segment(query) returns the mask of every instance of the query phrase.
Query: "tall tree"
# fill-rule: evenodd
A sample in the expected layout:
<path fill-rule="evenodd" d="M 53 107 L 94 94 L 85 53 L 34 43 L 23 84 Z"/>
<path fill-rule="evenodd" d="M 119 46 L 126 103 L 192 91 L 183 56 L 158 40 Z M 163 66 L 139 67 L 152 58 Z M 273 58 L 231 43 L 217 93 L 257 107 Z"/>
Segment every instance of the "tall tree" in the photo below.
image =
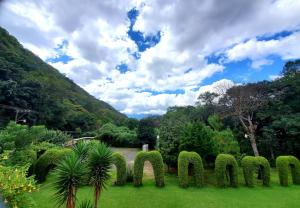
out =
<path fill-rule="evenodd" d="M 245 138 L 249 138 L 254 155 L 258 157 L 259 153 L 257 146 L 256 137 L 256 131 L 258 126 L 258 122 L 255 115 L 258 109 L 260 108 L 267 102 L 268 96 L 266 89 L 266 82 L 259 82 L 261 83 L 249 84 L 245 85 L 235 86 L 227 90 L 226 94 L 220 98 L 219 103 L 219 108 L 222 116 L 233 116 L 237 118 L 244 129 L 246 134 L 245 133 Z"/>

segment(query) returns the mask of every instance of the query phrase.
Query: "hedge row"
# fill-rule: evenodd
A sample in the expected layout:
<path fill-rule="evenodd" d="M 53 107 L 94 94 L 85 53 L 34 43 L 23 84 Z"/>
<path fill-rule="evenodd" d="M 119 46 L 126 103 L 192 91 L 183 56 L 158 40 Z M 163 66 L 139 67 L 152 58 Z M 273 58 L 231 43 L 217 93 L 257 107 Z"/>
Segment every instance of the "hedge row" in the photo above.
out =
<path fill-rule="evenodd" d="M 199 187 L 203 186 L 203 176 L 204 170 L 202 160 L 198 153 L 194 152 L 181 151 L 179 155 L 178 160 L 178 171 L 179 185 L 184 188 L 188 187 L 189 183 L 189 165 L 191 165 L 192 169 L 193 178 L 194 178 L 195 185 Z"/>
<path fill-rule="evenodd" d="M 71 154 L 73 150 L 69 149 L 49 149 L 42 155 L 40 157 L 37 161 L 34 168 L 34 172 L 36 176 L 36 178 L 38 182 L 44 182 L 49 171 L 55 167 L 57 162 L 63 157 L 68 154 Z"/>
<path fill-rule="evenodd" d="M 232 155 L 226 154 L 219 154 L 216 159 L 215 164 L 215 171 L 217 183 L 218 188 L 219 187 L 225 187 L 225 179 L 229 174 L 230 186 L 235 187 L 237 187 L 238 183 L 238 165 L 236 160 Z"/>
<path fill-rule="evenodd" d="M 276 160 L 276 166 L 278 170 L 280 183 L 282 186 L 288 186 L 288 178 L 289 170 L 291 170 L 293 184 L 300 184 L 300 163 L 298 159 L 296 157 L 292 156 L 278 156 Z"/>
<path fill-rule="evenodd" d="M 127 173 L 127 165 L 125 157 L 121 154 L 116 152 L 114 153 L 113 154 L 113 163 L 116 167 L 117 173 L 117 179 L 115 183 L 117 185 L 124 185 L 126 183 Z"/>
<path fill-rule="evenodd" d="M 244 177 L 246 185 L 250 187 L 253 187 L 254 185 L 254 172 L 258 171 L 256 170 L 260 171 L 263 183 L 263 185 L 268 186 L 269 186 L 270 182 L 270 165 L 267 159 L 263 157 L 259 156 L 254 157 L 252 156 L 246 156 L 242 159 L 241 163 L 243 170 Z"/>
<path fill-rule="evenodd" d="M 164 185 L 164 167 L 163 160 L 161 154 L 157 151 L 149 151 L 151 152 L 140 151 L 136 156 L 134 163 L 134 175 L 133 179 L 135 187 L 136 186 L 140 186 L 142 185 L 142 181 L 144 165 L 145 161 L 149 161 L 151 164 L 153 168 L 155 178 L 156 186 L 161 187 L 165 186 Z"/>

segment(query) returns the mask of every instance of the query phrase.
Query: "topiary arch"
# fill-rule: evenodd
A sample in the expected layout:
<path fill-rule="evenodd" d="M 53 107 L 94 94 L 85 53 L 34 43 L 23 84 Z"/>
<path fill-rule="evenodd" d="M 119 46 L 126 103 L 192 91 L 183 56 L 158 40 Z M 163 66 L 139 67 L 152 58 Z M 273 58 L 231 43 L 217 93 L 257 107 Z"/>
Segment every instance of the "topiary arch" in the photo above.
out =
<path fill-rule="evenodd" d="M 289 169 L 291 169 L 292 179 L 293 183 L 296 184 L 300 184 L 300 163 L 298 159 L 296 157 L 292 156 L 280 156 L 276 158 L 276 166 L 278 170 L 280 183 L 283 186 L 288 186 L 288 179 Z"/>
<path fill-rule="evenodd" d="M 263 185 L 268 186 L 269 186 L 270 182 L 270 165 L 267 159 L 263 157 L 259 156 L 253 157 L 255 156 L 246 156 L 242 159 L 241 163 L 243 170 L 245 182 L 247 186 L 252 187 L 254 186 L 254 173 L 258 167 L 259 168 L 260 168 L 262 175 L 262 177 Z"/>
<path fill-rule="evenodd" d="M 57 162 L 63 157 L 68 154 L 71 154 L 73 150 L 69 149 L 49 149 L 42 155 L 40 157 L 37 161 L 34 168 L 35 175 L 38 182 L 44 182 L 49 171 L 55 167 Z"/>
<path fill-rule="evenodd" d="M 188 176 L 189 168 L 190 163 L 192 166 L 192 171 L 196 187 L 197 186 L 203 186 L 203 172 L 204 172 L 202 160 L 199 154 L 195 152 L 191 152 L 183 151 L 179 153 L 178 162 L 178 169 L 179 185 L 184 188 L 188 187 L 189 179 L 189 174 Z"/>
<path fill-rule="evenodd" d="M 116 185 L 124 185 L 126 182 L 126 174 L 127 166 L 125 158 L 122 154 L 116 152 L 114 153 L 113 154 L 113 163 L 116 167 L 117 175 L 117 180 L 115 182 Z"/>
<path fill-rule="evenodd" d="M 140 186 L 142 185 L 142 181 L 144 165 L 145 161 L 149 161 L 152 165 L 155 178 L 156 186 L 161 187 L 165 186 L 164 185 L 164 167 L 163 160 L 161 154 L 157 151 L 152 151 L 148 152 L 142 151 L 136 155 L 134 163 L 134 174 L 133 181 L 135 186 Z"/>
<path fill-rule="evenodd" d="M 225 187 L 225 178 L 228 171 L 229 174 L 230 186 L 235 187 L 237 187 L 238 183 L 238 165 L 236 160 L 232 155 L 226 154 L 219 154 L 216 159 L 215 164 L 215 171 L 217 183 L 218 188 L 219 187 Z"/>

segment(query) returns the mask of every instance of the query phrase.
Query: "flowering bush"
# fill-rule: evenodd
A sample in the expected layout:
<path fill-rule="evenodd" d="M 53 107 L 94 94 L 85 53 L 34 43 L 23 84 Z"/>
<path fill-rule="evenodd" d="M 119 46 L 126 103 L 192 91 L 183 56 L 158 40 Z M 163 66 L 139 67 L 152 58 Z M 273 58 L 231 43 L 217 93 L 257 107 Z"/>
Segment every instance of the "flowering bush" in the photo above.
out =
<path fill-rule="evenodd" d="M 17 208 L 30 208 L 35 207 L 35 205 L 33 201 L 27 196 L 24 195 L 27 193 L 29 193 L 37 189 L 33 177 L 26 177 L 26 172 L 27 174 L 28 167 L 17 167 L 19 168 L 12 167 L 0 166 L 0 191 L 5 201 L 10 207 Z"/>

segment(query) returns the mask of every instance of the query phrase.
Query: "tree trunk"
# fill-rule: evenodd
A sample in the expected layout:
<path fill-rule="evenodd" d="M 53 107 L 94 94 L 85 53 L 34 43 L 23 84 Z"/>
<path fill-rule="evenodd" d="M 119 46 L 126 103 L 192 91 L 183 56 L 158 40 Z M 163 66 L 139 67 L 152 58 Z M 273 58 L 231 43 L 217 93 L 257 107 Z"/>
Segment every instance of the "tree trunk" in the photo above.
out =
<path fill-rule="evenodd" d="M 97 187 L 95 187 L 95 197 L 94 208 L 98 208 L 99 206 L 98 207 L 99 200 L 101 193 L 101 188 Z"/>
<path fill-rule="evenodd" d="M 256 139 L 254 134 L 251 134 L 249 135 L 250 139 L 251 146 L 255 156 L 259 156 L 258 147 L 257 149 Z"/>

